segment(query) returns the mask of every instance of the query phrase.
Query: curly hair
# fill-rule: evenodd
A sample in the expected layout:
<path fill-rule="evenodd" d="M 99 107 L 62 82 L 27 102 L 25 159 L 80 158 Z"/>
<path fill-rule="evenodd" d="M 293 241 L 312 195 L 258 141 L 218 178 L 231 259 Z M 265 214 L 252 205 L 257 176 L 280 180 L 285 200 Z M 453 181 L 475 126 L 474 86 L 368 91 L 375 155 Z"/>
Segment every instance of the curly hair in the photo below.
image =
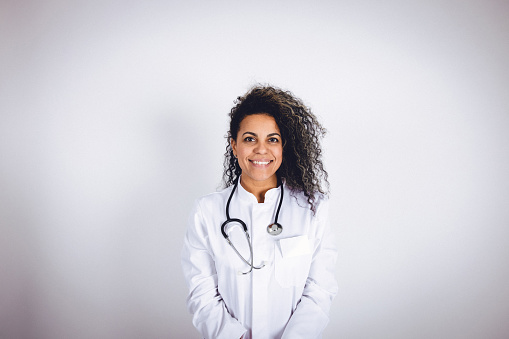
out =
<path fill-rule="evenodd" d="M 229 114 L 230 120 L 230 127 L 226 136 L 227 142 L 224 164 L 223 181 L 225 187 L 233 185 L 241 173 L 241 169 L 235 157 L 230 143 L 231 139 L 237 140 L 237 134 L 240 128 L 240 123 L 246 116 L 256 114 L 268 114 L 274 118 L 280 130 L 283 142 L 283 151 L 282 164 L 276 173 L 279 179 L 284 179 L 287 186 L 293 191 L 301 191 L 305 195 L 312 211 L 316 212 L 315 202 L 319 193 L 327 195 L 329 186 L 328 175 L 322 161 L 322 150 L 320 146 L 320 139 L 325 135 L 326 131 L 321 125 L 308 107 L 291 93 L 272 86 L 255 86 L 242 97 L 238 97 Z M 322 179 L 325 184 L 326 188 L 322 188 Z"/>

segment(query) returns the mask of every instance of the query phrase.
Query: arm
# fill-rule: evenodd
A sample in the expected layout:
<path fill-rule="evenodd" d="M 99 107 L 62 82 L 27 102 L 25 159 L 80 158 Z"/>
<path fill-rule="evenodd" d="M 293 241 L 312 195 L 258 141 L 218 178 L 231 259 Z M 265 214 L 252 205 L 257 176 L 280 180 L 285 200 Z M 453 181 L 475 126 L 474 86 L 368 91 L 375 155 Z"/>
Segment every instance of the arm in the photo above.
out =
<path fill-rule="evenodd" d="M 329 320 L 329 312 L 331 303 L 337 293 L 338 288 L 334 273 L 337 255 L 337 249 L 328 219 L 328 201 L 323 201 L 317 214 L 317 223 L 312 227 L 317 227 L 317 239 L 318 243 L 315 247 L 311 266 L 304 290 L 300 301 L 297 307 L 285 329 L 282 339 L 288 339 L 301 338 L 306 339 L 319 337 L 325 328 Z"/>
<path fill-rule="evenodd" d="M 196 203 L 194 210 L 189 219 L 189 224 L 182 251 L 181 259 L 184 275 L 190 291 L 187 300 L 188 311 L 193 314 L 193 324 L 205 338 L 240 338 L 247 330 L 234 318 L 229 314 L 222 298 L 217 289 L 217 274 L 215 268 L 215 264 L 210 253 L 210 247 L 205 223 L 198 203 Z"/>

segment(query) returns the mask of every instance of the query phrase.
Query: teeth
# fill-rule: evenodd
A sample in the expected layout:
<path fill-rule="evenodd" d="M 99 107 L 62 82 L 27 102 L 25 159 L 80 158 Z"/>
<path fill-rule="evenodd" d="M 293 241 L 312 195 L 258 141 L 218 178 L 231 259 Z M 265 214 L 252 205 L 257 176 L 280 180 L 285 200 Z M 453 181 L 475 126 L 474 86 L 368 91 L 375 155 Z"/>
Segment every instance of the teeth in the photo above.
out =
<path fill-rule="evenodd" d="M 261 161 L 252 161 L 254 164 L 259 165 L 266 165 L 270 163 L 270 161 L 263 162 Z"/>

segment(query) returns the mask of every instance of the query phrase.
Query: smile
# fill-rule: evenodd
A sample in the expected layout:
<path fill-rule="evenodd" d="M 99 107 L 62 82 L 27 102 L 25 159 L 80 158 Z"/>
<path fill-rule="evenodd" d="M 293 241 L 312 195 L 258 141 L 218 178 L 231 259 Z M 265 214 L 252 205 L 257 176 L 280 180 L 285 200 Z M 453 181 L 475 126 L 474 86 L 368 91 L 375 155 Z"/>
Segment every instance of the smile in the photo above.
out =
<path fill-rule="evenodd" d="M 268 165 L 271 161 L 272 163 L 272 160 L 268 161 L 262 161 L 248 160 L 251 162 L 256 165 Z"/>

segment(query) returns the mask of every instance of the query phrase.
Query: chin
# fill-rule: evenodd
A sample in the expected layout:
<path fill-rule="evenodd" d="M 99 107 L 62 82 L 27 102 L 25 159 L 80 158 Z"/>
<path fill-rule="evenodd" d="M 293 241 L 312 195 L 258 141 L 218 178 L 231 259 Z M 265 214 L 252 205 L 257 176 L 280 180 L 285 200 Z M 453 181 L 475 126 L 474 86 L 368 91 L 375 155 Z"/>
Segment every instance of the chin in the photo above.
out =
<path fill-rule="evenodd" d="M 249 176 L 251 180 L 257 181 L 261 182 L 271 180 L 271 178 L 276 174 L 274 173 L 275 174 L 265 175 L 253 175 Z"/>

